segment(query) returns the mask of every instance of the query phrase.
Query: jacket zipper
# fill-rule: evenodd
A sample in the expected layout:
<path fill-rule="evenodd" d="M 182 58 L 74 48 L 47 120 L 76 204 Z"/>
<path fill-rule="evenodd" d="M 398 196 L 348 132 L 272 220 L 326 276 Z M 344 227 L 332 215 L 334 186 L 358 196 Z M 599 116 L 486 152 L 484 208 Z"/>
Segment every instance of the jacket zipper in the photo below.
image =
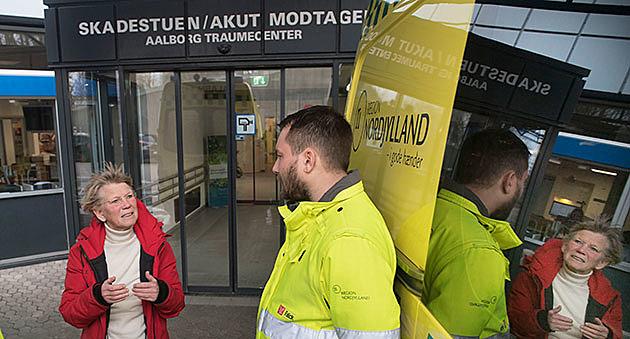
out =
<path fill-rule="evenodd" d="M 98 283 L 98 277 L 96 276 L 96 272 L 95 268 L 81 245 L 79 245 L 81 252 L 92 271 L 93 272 L 96 283 Z M 107 332 L 109 321 L 110 313 L 110 309 L 108 309 L 106 313 L 106 322 L 105 333 L 103 339 L 107 339 Z M 88 288 L 90 287 L 88 284 Z M 99 325 L 100 327 L 100 323 L 99 321 Z"/>
<path fill-rule="evenodd" d="M 164 240 L 158 249 L 156 253 L 156 255 L 154 259 L 154 267 L 157 259 L 155 258 L 158 258 L 161 251 L 165 244 L 166 240 Z M 157 338 L 156 337 L 155 320 L 153 319 L 151 328 L 152 328 L 153 339 Z M 145 321 L 145 325 L 148 329 L 147 322 L 147 317 L 145 313 L 144 317 Z M 155 310 L 152 310 L 152 318 L 154 318 L 155 318 L 154 314 Z M 153 274 L 155 278 L 155 269 L 153 269 Z M 150 339 L 148 334 L 147 332 L 146 337 Z M 153 304 L 148 306 L 153 307 Z"/>

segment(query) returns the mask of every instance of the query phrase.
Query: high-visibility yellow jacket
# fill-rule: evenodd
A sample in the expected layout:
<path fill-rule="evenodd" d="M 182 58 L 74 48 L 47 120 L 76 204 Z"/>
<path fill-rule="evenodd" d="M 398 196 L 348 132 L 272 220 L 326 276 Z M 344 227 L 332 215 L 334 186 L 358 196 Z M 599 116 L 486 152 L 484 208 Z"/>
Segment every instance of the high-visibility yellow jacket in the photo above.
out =
<path fill-rule="evenodd" d="M 400 310 L 392 288 L 396 267 L 396 260 L 393 242 L 382 217 L 365 192 L 359 179 L 354 184 L 344 189 L 328 202 L 300 202 L 296 209 L 290 210 L 286 205 L 279 208 L 287 229 L 286 240 L 277 257 L 273 271 L 264 289 L 258 313 L 257 338 L 400 338 L 399 322 Z"/>
<path fill-rule="evenodd" d="M 441 188 L 437 197 L 424 279 L 425 288 L 423 298 L 425 305 L 451 335 L 486 338 L 495 335 L 507 334 L 509 327 L 506 305 L 505 288 L 505 281 L 509 279 L 509 263 L 501 251 L 518 246 L 522 243 L 508 222 L 489 218 L 482 213 L 474 202 L 464 197 L 464 193 Z"/>

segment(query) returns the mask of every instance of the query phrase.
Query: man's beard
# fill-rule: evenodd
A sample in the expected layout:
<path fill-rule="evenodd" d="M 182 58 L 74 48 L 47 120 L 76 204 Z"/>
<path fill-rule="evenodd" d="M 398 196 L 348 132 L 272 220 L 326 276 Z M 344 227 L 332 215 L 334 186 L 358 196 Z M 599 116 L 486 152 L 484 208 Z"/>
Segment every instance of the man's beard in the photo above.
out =
<path fill-rule="evenodd" d="M 308 189 L 304 183 L 298 178 L 295 163 L 289 167 L 289 168 L 285 176 L 281 174 L 278 177 L 282 185 L 283 191 L 283 198 L 288 201 L 296 202 L 303 201 L 310 201 L 310 193 Z"/>
<path fill-rule="evenodd" d="M 522 193 L 523 187 L 519 187 L 518 191 L 510 200 L 506 202 L 495 210 L 490 216 L 492 218 L 498 220 L 505 220 L 509 217 L 512 210 L 518 201 Z"/>

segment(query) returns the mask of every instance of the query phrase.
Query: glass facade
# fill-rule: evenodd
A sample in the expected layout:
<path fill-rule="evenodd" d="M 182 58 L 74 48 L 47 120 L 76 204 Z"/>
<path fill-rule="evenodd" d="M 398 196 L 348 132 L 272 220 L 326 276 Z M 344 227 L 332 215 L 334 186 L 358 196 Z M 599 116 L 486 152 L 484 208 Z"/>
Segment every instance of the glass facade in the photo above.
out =
<path fill-rule="evenodd" d="M 121 74 L 113 71 L 69 72 L 67 78 L 72 127 L 72 145 L 77 197 L 92 173 L 99 170 L 106 160 L 124 164 L 134 179 L 136 194 L 161 223 L 176 256 L 179 271 L 187 287 L 193 290 L 261 289 L 268 278 L 281 240 L 281 225 L 277 210 L 280 187 L 271 169 L 274 163 L 277 126 L 283 116 L 313 105 L 333 105 L 333 83 L 333 66 L 276 69 L 212 70 L 169 72 L 142 72 L 126 71 Z M 340 70 L 345 86 L 349 86 L 351 64 L 344 64 Z M 81 226 L 87 225 L 92 215 L 76 210 Z M 124 104 L 119 103 L 118 90 L 122 78 L 125 95 Z M 346 87 L 339 99 L 345 103 Z"/>
<path fill-rule="evenodd" d="M 630 72 L 630 20 L 628 16 L 533 9 L 527 9 L 527 17 L 521 21 L 524 10 L 491 5 L 477 5 L 480 13 L 470 29 L 475 33 L 514 46 L 590 69 L 590 73 L 586 80 L 585 89 L 610 94 L 626 94 L 630 94 L 629 76 Z M 629 165 L 614 166 L 590 159 L 579 153 L 568 156 L 553 153 L 543 172 L 540 186 L 535 188 L 524 228 L 525 249 L 533 250 L 549 238 L 562 236 L 580 214 L 582 222 L 602 218 L 608 220 L 622 232 L 624 240 L 624 253 L 623 262 L 604 271 L 626 300 L 630 294 L 630 288 L 626 282 L 630 274 L 629 253 L 630 233 L 628 214 L 630 207 L 630 197 L 627 193 Z M 627 128 L 630 112 L 625 104 L 604 99 L 590 98 L 583 96 L 578 103 L 567 129 L 585 139 L 585 143 L 599 144 L 620 143 L 622 149 L 629 149 L 630 135 Z M 595 1 L 596 4 L 628 5 L 628 1 Z M 629 308 L 624 304 L 624 323 L 627 332 Z M 594 1 L 573 1 L 593 4 Z M 557 144 L 550 146 L 555 148 L 562 138 L 562 133 Z M 623 157 L 630 157 L 630 153 L 624 153 Z"/>
<path fill-rule="evenodd" d="M 278 122 L 285 116 L 311 105 L 334 105 L 343 113 L 351 83 L 353 61 L 350 53 L 318 58 L 315 53 L 284 61 L 281 54 L 267 53 L 256 60 L 252 55 L 214 56 L 221 63 L 191 56 L 188 49 L 185 57 L 168 64 L 165 60 L 141 59 L 136 66 L 129 59 L 114 72 L 110 62 L 102 65 L 109 71 L 85 71 L 101 66 L 91 62 L 84 68 L 79 60 L 74 68 L 60 71 L 67 94 L 63 102 L 70 124 L 66 139 L 71 139 L 71 165 L 77 185 L 66 199 L 75 205 L 83 184 L 106 160 L 124 164 L 136 180 L 137 194 L 164 226 L 177 258 L 178 268 L 188 291 L 258 291 L 265 283 L 282 240 L 282 225 L 276 209 L 281 188 L 271 170 L 274 162 Z M 452 177 L 461 143 L 472 132 L 489 127 L 507 127 L 527 144 L 531 152 L 530 171 L 540 181 L 536 189 L 531 179 L 526 190 L 534 195 L 522 197 L 509 219 L 521 233 L 527 249 L 533 249 L 545 241 L 566 231 L 572 211 L 582 211 L 584 221 L 606 215 L 625 233 L 625 262 L 606 271 L 626 299 L 630 292 L 619 282 L 630 273 L 628 258 L 630 194 L 629 168 L 552 152 L 553 145 L 542 146 L 557 135 L 558 127 L 527 122 L 527 117 L 507 117 L 501 112 L 480 112 L 478 108 L 462 105 L 453 110 L 441 174 Z M 627 16 L 477 4 L 472 17 L 471 31 L 502 43 L 590 69 L 585 89 L 614 95 L 630 93 L 630 22 Z M 52 99 L 0 99 L 0 189 L 29 188 L 45 189 L 60 187 L 57 126 L 44 117 L 57 111 Z M 622 142 L 622 149 L 630 143 L 628 104 L 582 97 L 570 122 L 562 127 L 581 136 L 600 138 L 596 143 Z M 28 60 L 18 53 L 7 67 L 45 67 L 42 33 L 0 30 L 0 46 L 10 46 L 34 56 Z M 461 28 L 466 18 L 441 17 L 440 5 L 428 5 L 420 15 Z M 624 0 L 574 0 L 578 3 L 627 4 Z M 81 226 L 87 225 L 91 215 L 76 211 Z M 32 127 L 29 116 L 38 116 L 43 127 Z M 540 155 L 552 151 L 551 160 Z"/>
<path fill-rule="evenodd" d="M 470 31 L 488 38 L 590 69 L 591 73 L 586 80 L 585 89 L 615 93 L 627 93 L 627 78 L 630 71 L 630 40 L 630 17 L 623 15 L 615 15 L 526 8 L 482 4 L 476 6 L 478 15 L 473 15 Z M 597 1 L 596 4 L 628 5 L 628 1 L 615 3 Z"/>

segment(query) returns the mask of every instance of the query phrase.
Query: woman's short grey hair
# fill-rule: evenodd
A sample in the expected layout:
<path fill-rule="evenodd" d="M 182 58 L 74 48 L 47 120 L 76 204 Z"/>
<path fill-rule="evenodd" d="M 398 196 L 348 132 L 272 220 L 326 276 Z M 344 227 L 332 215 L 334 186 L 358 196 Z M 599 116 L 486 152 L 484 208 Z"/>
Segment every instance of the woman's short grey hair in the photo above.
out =
<path fill-rule="evenodd" d="M 622 245 L 620 228 L 611 226 L 609 221 L 604 218 L 605 217 L 600 217 L 591 222 L 585 222 L 576 224 L 570 229 L 568 234 L 564 238 L 565 243 L 574 239 L 574 238 L 578 232 L 584 230 L 603 235 L 608 241 L 608 245 L 604 252 L 605 257 L 609 264 L 615 264 L 620 262 L 622 257 L 623 245 Z"/>
<path fill-rule="evenodd" d="M 103 170 L 92 175 L 88 182 L 81 191 L 80 205 L 82 210 L 88 213 L 92 213 L 95 208 L 99 206 L 102 202 L 98 193 L 101 188 L 106 185 L 111 184 L 125 183 L 131 188 L 133 188 L 132 178 L 124 172 L 122 164 L 116 165 L 110 162 L 106 162 Z"/>

